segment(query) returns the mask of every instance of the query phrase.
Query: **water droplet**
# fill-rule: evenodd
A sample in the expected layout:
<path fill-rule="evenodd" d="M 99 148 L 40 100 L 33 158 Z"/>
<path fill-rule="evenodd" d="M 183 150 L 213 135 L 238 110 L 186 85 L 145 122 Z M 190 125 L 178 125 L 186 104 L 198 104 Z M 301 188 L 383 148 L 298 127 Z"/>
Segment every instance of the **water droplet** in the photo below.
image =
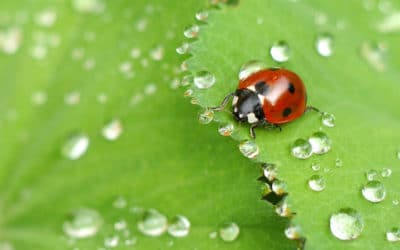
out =
<path fill-rule="evenodd" d="M 118 196 L 113 202 L 112 204 L 114 208 L 121 209 L 125 208 L 127 206 L 127 202 L 126 198 L 122 196 Z"/>
<path fill-rule="evenodd" d="M 329 113 L 323 112 L 321 116 L 321 121 L 324 126 L 329 127 L 334 127 L 335 125 L 335 121 L 336 119 L 334 115 Z"/>
<path fill-rule="evenodd" d="M 189 38 L 193 38 L 197 37 L 200 30 L 200 27 L 197 25 L 192 25 L 185 29 L 184 34 L 185 37 Z"/>
<path fill-rule="evenodd" d="M 104 0 L 72 0 L 72 3 L 75 10 L 82 13 L 100 13 L 105 9 L 105 5 L 103 1 Z"/>
<path fill-rule="evenodd" d="M 397 159 L 400 160 L 400 152 L 399 150 L 396 154 Z"/>
<path fill-rule="evenodd" d="M 333 38 L 330 34 L 326 33 L 325 33 L 318 35 L 315 44 L 318 54 L 324 57 L 328 57 L 332 56 L 333 52 Z"/>
<path fill-rule="evenodd" d="M 22 42 L 22 31 L 18 28 L 13 27 L 2 31 L 0 29 L 0 51 L 4 52 L 6 54 L 11 55 L 16 53 L 20 47 Z"/>
<path fill-rule="evenodd" d="M 87 238 L 96 235 L 101 226 L 103 222 L 102 218 L 99 213 L 95 210 L 87 208 L 79 208 L 71 213 L 63 224 L 63 229 L 66 234 L 70 237 L 75 238 Z"/>
<path fill-rule="evenodd" d="M 280 202 L 279 202 L 275 208 L 275 213 L 282 217 L 288 217 L 292 215 L 290 207 L 286 199 L 284 199 Z"/>
<path fill-rule="evenodd" d="M 242 65 L 239 71 L 239 76 L 238 74 L 239 80 L 243 80 L 254 73 L 266 68 L 267 66 L 265 62 L 256 60 L 251 60 Z"/>
<path fill-rule="evenodd" d="M 104 240 L 104 247 L 109 248 L 114 248 L 118 246 L 119 244 L 119 237 L 116 235 L 108 237 L 107 236 Z"/>
<path fill-rule="evenodd" d="M 212 239 L 216 239 L 218 235 L 219 234 L 215 231 L 209 233 L 209 238 Z"/>
<path fill-rule="evenodd" d="M 153 237 L 156 237 L 162 235 L 167 229 L 167 218 L 162 214 L 156 210 L 154 209 L 149 209 L 144 212 L 141 219 L 140 220 L 137 225 L 138 226 L 138 230 L 145 235 Z"/>
<path fill-rule="evenodd" d="M 240 230 L 239 226 L 235 223 L 233 222 L 229 222 L 231 223 L 226 223 L 222 225 L 219 229 L 219 235 L 222 240 L 227 242 L 231 242 L 237 239 L 239 235 L 240 231 Z"/>
<path fill-rule="evenodd" d="M 308 140 L 311 145 L 312 149 L 312 152 L 315 154 L 324 154 L 328 152 L 331 149 L 332 143 L 331 139 L 323 132 L 319 131 L 319 132 L 314 133 Z"/>
<path fill-rule="evenodd" d="M 200 113 L 199 116 L 198 120 L 200 124 L 208 124 L 213 120 L 214 116 L 214 112 L 212 110 L 206 109 Z"/>
<path fill-rule="evenodd" d="M 276 178 L 278 174 L 278 170 L 276 166 L 272 164 L 263 164 L 263 173 L 266 178 L 270 181 L 272 181 Z"/>
<path fill-rule="evenodd" d="M 322 191 L 325 189 L 326 183 L 325 185 L 325 180 L 322 176 L 318 175 L 312 175 L 308 181 L 308 184 L 311 190 L 318 192 Z"/>
<path fill-rule="evenodd" d="M 293 240 L 298 239 L 301 237 L 300 230 L 301 229 L 297 226 L 292 225 L 285 229 L 285 236 L 289 239 Z"/>
<path fill-rule="evenodd" d="M 153 95 L 157 90 L 157 86 L 155 84 L 151 83 L 146 85 L 144 90 L 144 94 L 149 95 Z"/>
<path fill-rule="evenodd" d="M 229 124 L 223 125 L 218 128 L 218 133 L 223 136 L 231 136 L 234 131 L 234 125 L 230 123 Z"/>
<path fill-rule="evenodd" d="M 186 217 L 181 215 L 176 215 L 170 222 L 168 228 L 168 232 L 171 236 L 176 237 L 184 237 L 188 235 L 190 230 L 190 222 Z"/>
<path fill-rule="evenodd" d="M 94 68 L 96 65 L 96 61 L 92 58 L 88 58 L 83 64 L 83 68 L 86 70 L 90 70 L 94 69 Z"/>
<path fill-rule="evenodd" d="M 199 21 L 203 21 L 203 22 L 207 20 L 209 16 L 209 12 L 206 10 L 202 10 L 200 11 L 195 14 L 196 19 Z"/>
<path fill-rule="evenodd" d="M 35 22 L 40 26 L 45 27 L 49 27 L 53 26 L 57 19 L 57 14 L 55 10 L 51 9 L 47 9 L 38 13 L 35 17 Z"/>
<path fill-rule="evenodd" d="M 164 47 L 160 46 L 158 46 L 156 47 L 150 51 L 150 57 L 155 61 L 161 61 L 163 59 L 164 55 Z"/>
<path fill-rule="evenodd" d="M 282 195 L 282 194 L 286 193 L 287 187 L 286 183 L 280 180 L 276 179 L 272 184 L 272 188 L 273 192 L 274 192 L 278 195 Z"/>
<path fill-rule="evenodd" d="M 191 89 L 189 89 L 184 92 L 184 97 L 191 97 L 193 94 L 193 90 Z"/>
<path fill-rule="evenodd" d="M 385 44 L 381 43 L 368 43 L 366 42 L 361 45 L 361 55 L 373 68 L 379 72 L 381 72 L 385 71 L 386 67 L 386 57 L 387 47 Z"/>
<path fill-rule="evenodd" d="M 274 43 L 270 50 L 270 54 L 273 60 L 277 62 L 285 62 L 289 60 L 291 51 L 288 45 L 285 41 L 277 41 L 279 42 Z"/>
<path fill-rule="evenodd" d="M 138 22 L 136 24 L 136 30 L 140 32 L 142 32 L 146 30 L 148 24 L 147 20 L 143 18 L 143 19 L 138 20 Z"/>
<path fill-rule="evenodd" d="M 297 139 L 293 144 L 291 148 L 291 152 L 293 156 L 299 159 L 305 159 L 309 158 L 312 154 L 312 147 L 308 140 L 299 138 L 301 139 Z"/>
<path fill-rule="evenodd" d="M 385 178 L 387 178 L 391 176 L 392 172 L 393 171 L 389 168 L 383 168 L 381 172 L 381 176 Z"/>
<path fill-rule="evenodd" d="M 366 177 L 368 181 L 371 181 L 377 179 L 378 175 L 378 172 L 376 170 L 372 169 L 370 171 L 369 169 L 366 173 Z"/>
<path fill-rule="evenodd" d="M 320 165 L 317 163 L 313 162 L 311 165 L 312 170 L 315 171 L 319 171 L 320 169 Z"/>
<path fill-rule="evenodd" d="M 200 89 L 205 89 L 209 88 L 213 86 L 216 80 L 215 76 L 210 72 L 208 71 L 201 71 L 196 73 L 193 80 L 196 87 Z"/>
<path fill-rule="evenodd" d="M 377 24 L 377 28 L 379 32 L 384 33 L 395 33 L 400 31 L 400 12 L 395 12 L 391 14 L 385 16 L 383 20 L 382 20 Z"/>
<path fill-rule="evenodd" d="M 343 167 L 343 161 L 339 158 L 338 157 L 335 161 L 335 166 L 338 167 Z"/>
<path fill-rule="evenodd" d="M 363 230 L 364 226 L 364 221 L 360 214 L 355 210 L 351 208 L 344 208 L 330 216 L 330 229 L 333 235 L 337 238 L 341 240 L 350 240 L 358 238 Z"/>
<path fill-rule="evenodd" d="M 386 232 L 386 237 L 388 241 L 393 242 L 400 241 L 400 228 L 396 227 L 393 227 L 393 228 Z"/>
<path fill-rule="evenodd" d="M 399 203 L 399 200 L 395 199 L 393 201 L 392 199 L 392 204 L 395 206 L 399 205 L 400 201 Z"/>
<path fill-rule="evenodd" d="M 141 54 L 141 50 L 138 48 L 133 48 L 130 53 L 131 57 L 134 59 L 135 59 L 139 58 Z"/>
<path fill-rule="evenodd" d="M 363 187 L 361 191 L 362 191 L 362 194 L 366 200 L 370 201 L 375 203 L 380 202 L 384 200 L 386 196 L 386 190 L 383 184 L 379 181 L 374 180 L 372 181 L 368 181 Z"/>
<path fill-rule="evenodd" d="M 31 97 L 32 103 L 37 106 L 41 106 L 45 104 L 47 101 L 47 93 L 46 93 L 42 91 L 36 91 L 38 92 L 34 92 Z"/>
<path fill-rule="evenodd" d="M 326 14 L 322 12 L 315 12 L 314 20 L 315 24 L 321 26 L 326 24 L 328 20 L 328 18 Z"/>
<path fill-rule="evenodd" d="M 191 75 L 186 75 L 182 78 L 181 85 L 182 86 L 187 86 L 194 82 L 194 77 Z"/>
<path fill-rule="evenodd" d="M 190 48 L 190 44 L 185 42 L 186 43 L 183 43 L 180 47 L 176 48 L 176 51 L 177 53 L 182 55 L 188 53 L 188 52 Z"/>
<path fill-rule="evenodd" d="M 114 119 L 109 122 L 103 127 L 101 132 L 103 137 L 108 140 L 111 141 L 113 141 L 119 138 L 120 135 L 122 134 L 123 130 L 121 122 L 117 119 Z"/>
<path fill-rule="evenodd" d="M 86 134 L 80 133 L 76 133 L 67 138 L 62 147 L 62 148 L 61 152 L 64 157 L 71 160 L 76 160 L 82 157 L 86 152 L 89 146 L 89 138 Z"/>
<path fill-rule="evenodd" d="M 124 242 L 125 246 L 132 246 L 136 244 L 137 243 L 137 239 L 136 237 L 132 237 L 124 240 L 126 241 Z"/>
<path fill-rule="evenodd" d="M 253 141 L 245 140 L 239 144 L 239 149 L 242 154 L 246 157 L 252 159 L 257 157 L 259 153 L 259 148 L 257 144 Z"/>

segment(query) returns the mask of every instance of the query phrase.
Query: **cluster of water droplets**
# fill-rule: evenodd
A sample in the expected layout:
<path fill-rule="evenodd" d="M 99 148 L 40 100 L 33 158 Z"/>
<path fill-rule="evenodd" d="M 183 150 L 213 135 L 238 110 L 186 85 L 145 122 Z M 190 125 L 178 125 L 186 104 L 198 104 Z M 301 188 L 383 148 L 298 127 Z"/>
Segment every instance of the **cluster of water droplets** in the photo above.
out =
<path fill-rule="evenodd" d="M 318 131 L 311 135 L 308 139 L 304 139 L 300 138 L 294 141 L 294 142 L 291 147 L 291 153 L 295 158 L 302 159 L 306 159 L 310 157 L 314 154 L 315 154 L 319 155 L 324 154 L 330 151 L 332 146 L 332 141 L 328 136 L 327 134 L 321 131 Z"/>

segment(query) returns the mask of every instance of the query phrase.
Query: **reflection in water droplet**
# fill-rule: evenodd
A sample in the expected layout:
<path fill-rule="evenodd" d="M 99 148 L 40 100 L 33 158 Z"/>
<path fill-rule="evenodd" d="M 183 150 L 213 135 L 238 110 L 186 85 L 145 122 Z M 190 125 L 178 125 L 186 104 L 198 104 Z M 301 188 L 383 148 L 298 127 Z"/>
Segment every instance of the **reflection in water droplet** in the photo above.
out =
<path fill-rule="evenodd" d="M 193 80 L 196 87 L 200 89 L 205 89 L 209 88 L 213 86 L 216 80 L 215 76 L 210 72 L 208 71 L 201 71 L 196 73 Z"/>
<path fill-rule="evenodd" d="M 95 210 L 87 208 L 79 208 L 71 213 L 63 224 L 63 229 L 67 236 L 74 238 L 87 238 L 96 235 L 102 224 L 103 220 L 99 213 Z"/>
<path fill-rule="evenodd" d="M 86 152 L 89 146 L 89 138 L 86 134 L 80 133 L 76 133 L 78 134 L 74 134 L 67 139 L 64 143 L 61 151 L 63 156 L 68 159 L 72 160 L 76 160 L 82 157 Z"/>
<path fill-rule="evenodd" d="M 292 240 L 299 239 L 301 235 L 300 232 L 300 228 L 297 226 L 292 225 L 290 226 L 289 227 L 285 229 L 285 235 L 287 238 Z"/>
<path fill-rule="evenodd" d="M 291 148 L 291 152 L 293 156 L 299 159 L 305 159 L 309 158 L 312 154 L 312 147 L 308 140 L 299 138 L 301 139 L 297 139 L 293 144 Z"/>
<path fill-rule="evenodd" d="M 109 248 L 114 248 L 118 246 L 119 244 L 119 236 L 115 235 L 114 236 L 106 237 L 104 240 L 104 247 Z"/>
<path fill-rule="evenodd" d="M 322 176 L 318 175 L 312 175 L 308 181 L 308 184 L 311 189 L 312 190 L 318 192 L 319 192 L 325 189 L 326 183 L 325 185 L 325 180 Z"/>
<path fill-rule="evenodd" d="M 219 229 L 219 234 L 222 240 L 227 242 L 231 242 L 237 239 L 239 235 L 240 231 L 240 230 L 239 226 L 235 223 L 233 222 L 229 222 L 231 223 L 226 223 L 222 225 Z"/>
<path fill-rule="evenodd" d="M 389 168 L 383 168 L 381 172 L 381 176 L 385 178 L 387 178 L 391 176 L 392 172 L 393 171 Z"/>
<path fill-rule="evenodd" d="M 209 109 L 206 109 L 200 113 L 199 116 L 198 120 L 200 124 L 208 124 L 212 121 L 214 117 L 214 113 L 213 111 Z"/>
<path fill-rule="evenodd" d="M 108 140 L 113 141 L 119 138 L 123 131 L 122 125 L 119 119 L 114 119 L 109 122 L 103 127 L 101 132 L 104 138 Z"/>
<path fill-rule="evenodd" d="M 327 127 L 334 127 L 335 125 L 335 121 L 336 119 L 334 115 L 329 113 L 323 112 L 321 118 L 322 124 Z"/>
<path fill-rule="evenodd" d="M 286 183 L 280 180 L 276 179 L 272 184 L 272 191 L 279 195 L 281 195 L 285 193 L 286 193 L 287 187 Z"/>
<path fill-rule="evenodd" d="M 315 154 L 324 154 L 328 152 L 331 149 L 332 143 L 331 139 L 323 132 L 319 131 L 319 132 L 314 133 L 308 140 L 311 145 L 312 149 L 312 152 Z"/>
<path fill-rule="evenodd" d="M 275 43 L 274 43 L 270 50 L 270 54 L 273 60 L 277 62 L 285 62 L 289 60 L 290 56 L 290 49 L 288 45 L 285 41 L 279 41 Z"/>
<path fill-rule="evenodd" d="M 257 157 L 259 153 L 259 148 L 257 144 L 253 141 L 245 140 L 246 141 L 242 141 L 239 145 L 239 149 L 242 154 L 246 157 L 252 159 Z"/>
<path fill-rule="evenodd" d="M 79 104 L 80 102 L 81 95 L 80 92 L 74 91 L 65 95 L 64 100 L 65 104 L 70 105 L 68 106 L 73 106 Z"/>
<path fill-rule="evenodd" d="M 332 214 L 330 218 L 330 229 L 333 235 L 337 238 L 341 240 L 350 240 L 358 238 L 362 232 L 364 228 L 364 223 L 363 219 L 359 213 L 355 210 L 351 208 L 343 208 L 336 213 Z"/>
<path fill-rule="evenodd" d="M 383 184 L 379 181 L 374 180 L 366 183 L 363 187 L 361 191 L 364 198 L 369 201 L 375 203 L 380 202 L 384 200 L 386 196 L 386 190 Z"/>
<path fill-rule="evenodd" d="M 263 167 L 263 173 L 266 178 L 270 181 L 272 181 L 277 177 L 278 171 L 277 167 L 275 165 L 269 164 L 264 164 Z"/>
<path fill-rule="evenodd" d="M 391 228 L 388 232 L 387 230 L 386 235 L 387 240 L 391 242 L 395 242 L 400 241 L 400 228 L 396 227 Z"/>
<path fill-rule="evenodd" d="M 328 57 L 332 56 L 333 52 L 333 38 L 330 34 L 326 33 L 325 33 L 318 35 L 315 44 L 318 54 L 324 57 Z"/>
<path fill-rule="evenodd" d="M 184 30 L 184 36 L 188 38 L 193 38 L 197 37 L 200 30 L 200 27 L 197 25 L 193 25 L 189 27 Z"/>
<path fill-rule="evenodd" d="M 156 237 L 162 235 L 167 229 L 167 218 L 156 210 L 154 209 L 149 209 L 144 212 L 141 219 L 140 220 L 137 225 L 139 231 L 145 235 L 153 237 Z"/>
<path fill-rule="evenodd" d="M 186 217 L 181 215 L 176 215 L 170 222 L 168 228 L 168 232 L 171 236 L 176 237 L 184 237 L 188 235 L 190 230 L 190 226 L 191 226 L 190 222 Z"/>
<path fill-rule="evenodd" d="M 373 68 L 379 72 L 381 72 L 385 71 L 386 67 L 386 59 L 387 49 L 386 45 L 382 43 L 375 44 L 364 42 L 361 46 L 361 55 Z"/>
<path fill-rule="evenodd" d="M 367 180 L 371 181 L 377 179 L 378 175 L 378 171 L 377 171 L 373 169 L 370 169 L 372 170 L 368 170 L 366 173 L 366 176 Z"/>
<path fill-rule="evenodd" d="M 207 20 L 209 16 L 209 14 L 207 10 L 202 10 L 198 12 L 195 15 L 195 16 L 198 21 L 203 21 L 203 22 Z"/>
<path fill-rule="evenodd" d="M 239 71 L 239 76 L 238 74 L 239 80 L 243 80 L 254 73 L 266 68 L 267 66 L 265 62 L 256 60 L 251 60 L 242 65 Z"/>
<path fill-rule="evenodd" d="M 231 136 L 234 130 L 234 125 L 230 123 L 219 127 L 218 130 L 219 134 L 223 136 Z"/>

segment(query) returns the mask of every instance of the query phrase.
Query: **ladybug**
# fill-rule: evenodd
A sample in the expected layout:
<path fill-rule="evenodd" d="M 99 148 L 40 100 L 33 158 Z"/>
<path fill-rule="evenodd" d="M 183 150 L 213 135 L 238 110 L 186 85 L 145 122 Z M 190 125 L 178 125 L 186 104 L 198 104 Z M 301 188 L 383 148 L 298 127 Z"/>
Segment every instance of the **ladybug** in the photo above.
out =
<path fill-rule="evenodd" d="M 227 95 L 222 102 L 220 106 L 211 108 L 213 110 L 223 110 L 230 99 L 232 98 L 233 117 L 240 122 L 246 122 L 251 124 L 250 131 L 251 137 L 255 138 L 255 134 L 254 129 L 259 126 L 281 128 L 280 125 L 293 121 L 302 116 L 308 109 L 320 112 L 317 108 L 311 106 L 307 107 L 307 96 L 305 86 L 299 76 L 290 70 L 279 68 L 270 68 L 261 70 L 252 74 L 245 79 L 241 80 L 236 91 Z"/>

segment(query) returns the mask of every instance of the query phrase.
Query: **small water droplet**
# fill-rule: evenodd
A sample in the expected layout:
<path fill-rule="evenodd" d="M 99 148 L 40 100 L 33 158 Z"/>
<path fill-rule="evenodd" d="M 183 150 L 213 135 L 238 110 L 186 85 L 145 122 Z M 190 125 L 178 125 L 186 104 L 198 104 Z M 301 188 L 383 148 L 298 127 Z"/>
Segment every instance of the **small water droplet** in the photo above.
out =
<path fill-rule="evenodd" d="M 338 167 L 343 167 L 343 161 L 339 158 L 338 157 L 335 161 L 335 166 Z"/>
<path fill-rule="evenodd" d="M 395 33 L 400 31 L 400 12 L 394 12 L 394 13 L 387 15 L 377 24 L 377 28 L 379 32 L 388 34 L 391 33 Z"/>
<path fill-rule="evenodd" d="M 126 198 L 122 196 L 118 196 L 113 202 L 112 204 L 114 208 L 121 209 L 125 208 L 127 206 L 127 202 Z"/>
<path fill-rule="evenodd" d="M 57 12 L 53 9 L 47 9 L 40 12 L 35 16 L 35 20 L 36 24 L 43 27 L 48 27 L 46 28 L 53 26 L 57 19 Z"/>
<path fill-rule="evenodd" d="M 386 190 L 383 184 L 379 181 L 374 180 L 372 181 L 368 181 L 363 187 L 361 191 L 364 198 L 369 201 L 375 203 L 380 202 L 384 200 L 386 196 Z"/>
<path fill-rule="evenodd" d="M 192 97 L 193 95 L 193 90 L 191 89 L 187 89 L 184 93 L 184 97 Z"/>
<path fill-rule="evenodd" d="M 150 57 L 155 61 L 161 61 L 163 59 L 164 55 L 164 47 L 160 45 L 156 47 L 150 51 Z"/>
<path fill-rule="evenodd" d="M 326 14 L 322 12 L 315 12 L 314 20 L 315 24 L 321 26 L 326 24 L 328 20 L 328 18 Z"/>
<path fill-rule="evenodd" d="M 146 30 L 148 23 L 148 21 L 146 19 L 142 18 L 143 19 L 139 19 L 136 24 L 136 30 L 140 32 L 142 32 Z"/>
<path fill-rule="evenodd" d="M 279 41 L 275 43 L 274 43 L 270 50 L 270 54 L 273 60 L 277 62 L 285 62 L 289 60 L 291 51 L 289 45 L 284 41 Z"/>
<path fill-rule="evenodd" d="M 94 69 L 95 65 L 96 67 L 96 62 L 93 58 L 89 58 L 85 60 L 83 64 L 83 68 L 86 70 L 90 70 Z"/>
<path fill-rule="evenodd" d="M 209 16 L 209 12 L 206 10 L 200 10 L 202 11 L 198 11 L 195 15 L 195 16 L 198 21 L 203 21 L 203 22 L 207 20 Z"/>
<path fill-rule="evenodd" d="M 66 234 L 70 237 L 75 238 L 87 238 L 96 235 L 101 226 L 103 222 L 102 218 L 99 213 L 95 210 L 87 208 L 79 208 L 71 213 L 63 224 L 63 229 Z"/>
<path fill-rule="evenodd" d="M 239 76 L 239 80 L 243 80 L 245 79 L 254 73 L 266 68 L 267 66 L 265 62 L 257 60 L 251 60 L 242 65 L 239 71 L 238 78 Z"/>
<path fill-rule="evenodd" d="M 366 173 L 366 177 L 368 181 L 371 181 L 377 179 L 378 175 L 378 171 L 377 171 L 373 169 L 369 170 Z"/>
<path fill-rule="evenodd" d="M 383 168 L 381 172 L 381 175 L 383 178 L 387 178 L 391 176 L 392 172 L 393 171 L 389 168 Z"/>
<path fill-rule="evenodd" d="M 168 225 L 166 217 L 155 209 L 149 209 L 144 212 L 141 219 L 140 220 L 137 225 L 139 231 L 145 235 L 153 237 L 156 237 L 162 235 L 167 229 L 167 225 Z"/>
<path fill-rule="evenodd" d="M 214 117 L 214 113 L 213 111 L 209 109 L 206 109 L 200 113 L 199 116 L 198 120 L 200 124 L 208 124 L 212 121 Z"/>
<path fill-rule="evenodd" d="M 86 134 L 80 133 L 76 133 L 67 138 L 62 147 L 62 148 L 61 152 L 64 157 L 71 160 L 76 160 L 82 157 L 86 152 L 89 146 L 89 138 Z"/>
<path fill-rule="evenodd" d="M 317 163 L 313 162 L 311 165 L 312 170 L 315 171 L 319 171 L 320 169 L 320 165 Z"/>
<path fill-rule="evenodd" d="M 215 76 L 210 72 L 208 71 L 201 71 L 196 73 L 193 80 L 196 87 L 200 89 L 205 89 L 209 88 L 213 86 L 216 80 Z"/>
<path fill-rule="evenodd" d="M 209 238 L 212 239 L 216 239 L 218 235 L 219 234 L 215 231 L 209 233 Z"/>
<path fill-rule="evenodd" d="M 300 238 L 301 237 L 300 228 L 297 226 L 292 225 L 290 226 L 289 227 L 285 229 L 285 235 L 288 239 L 295 240 Z"/>
<path fill-rule="evenodd" d="M 131 237 L 127 239 L 126 238 L 124 242 L 125 246 L 132 246 L 136 244 L 137 242 L 137 238 L 133 236 L 134 237 Z"/>
<path fill-rule="evenodd" d="M 400 149 L 398 152 L 397 150 L 396 156 L 399 161 L 400 159 Z"/>
<path fill-rule="evenodd" d="M 180 215 L 176 215 L 170 222 L 168 228 L 168 232 L 171 236 L 176 237 L 185 237 L 189 234 L 190 228 L 191 225 L 189 220 L 184 216 Z"/>
<path fill-rule="evenodd" d="M 335 127 L 335 121 L 336 119 L 334 115 L 329 113 L 323 112 L 321 116 L 321 121 L 324 126 L 329 127 Z"/>
<path fill-rule="evenodd" d="M 318 175 L 312 175 L 308 181 L 308 184 L 311 190 L 318 192 L 322 191 L 325 189 L 326 183 L 325 185 L 325 180 L 322 176 Z"/>
<path fill-rule="evenodd" d="M 21 45 L 22 41 L 22 31 L 18 28 L 13 27 L 5 30 L 0 30 L 0 51 L 4 52 L 6 54 L 11 55 L 16 53 L 19 49 Z"/>
<path fill-rule="evenodd" d="M 176 48 L 176 51 L 177 53 L 182 55 L 188 53 L 188 52 L 190 48 L 190 44 L 185 42 L 186 43 L 183 43 L 180 47 Z"/>
<path fill-rule="evenodd" d="M 140 57 L 141 55 L 141 50 L 138 48 L 133 48 L 130 53 L 130 56 L 134 59 L 136 59 Z"/>
<path fill-rule="evenodd" d="M 355 210 L 351 208 L 344 208 L 331 215 L 330 220 L 330 229 L 333 235 L 337 238 L 341 240 L 350 240 L 358 238 L 362 232 L 364 228 L 364 223 L 363 219 L 359 213 Z"/>
<path fill-rule="evenodd" d="M 319 132 L 314 133 L 308 140 L 311 145 L 312 149 L 312 152 L 315 154 L 324 154 L 328 152 L 331 149 L 332 143 L 331 139 L 323 132 L 319 131 Z"/>
<path fill-rule="evenodd" d="M 398 199 L 394 199 L 393 201 L 392 199 L 392 204 L 395 206 L 399 205 L 399 203 L 400 203 Z"/>
<path fill-rule="evenodd" d="M 103 137 L 108 140 L 111 141 L 113 141 L 119 138 L 123 131 L 123 128 L 121 123 L 119 119 L 114 119 L 107 123 L 106 123 L 101 132 Z"/>
<path fill-rule="evenodd" d="M 242 154 L 246 157 L 252 159 L 257 157 L 259 153 L 259 148 L 257 144 L 254 141 L 246 140 L 239 144 L 239 149 Z"/>
<path fill-rule="evenodd" d="M 180 66 L 180 70 L 183 72 L 187 71 L 188 69 L 188 65 L 187 61 L 183 61 Z"/>
<path fill-rule="evenodd" d="M 400 241 L 400 228 L 396 227 L 391 228 L 388 232 L 387 230 L 386 235 L 387 240 L 391 242 L 395 242 Z"/>
<path fill-rule="evenodd" d="M 106 237 L 104 240 L 104 247 L 109 248 L 114 248 L 118 246 L 119 244 L 119 236 L 115 235 L 114 236 Z"/>
<path fill-rule="evenodd" d="M 239 227 L 236 223 L 232 222 L 228 223 L 224 223 L 219 229 L 219 234 L 220 238 L 224 241 L 229 242 L 235 241 L 238 237 L 240 232 L 240 228 Z"/>
<path fill-rule="evenodd" d="M 182 86 L 187 86 L 194 82 L 194 77 L 191 75 L 186 75 L 182 78 L 181 85 Z"/>
<path fill-rule="evenodd" d="M 126 221 L 122 219 L 117 221 L 114 224 L 114 229 L 117 231 L 121 231 L 126 229 L 127 227 L 128 226 Z"/>
<path fill-rule="evenodd" d="M 324 33 L 319 35 L 318 34 L 315 45 L 317 50 L 318 54 L 324 57 L 328 57 L 332 56 L 333 52 L 333 36 L 327 33 Z"/>
<path fill-rule="evenodd" d="M 280 180 L 276 179 L 272 184 L 272 191 L 276 193 L 277 195 L 281 195 L 285 193 L 286 193 L 287 187 L 286 183 Z"/>
<path fill-rule="evenodd" d="M 276 178 L 278 174 L 278 170 L 276 166 L 272 164 L 263 164 L 263 173 L 266 178 L 270 181 L 272 181 Z"/>
<path fill-rule="evenodd" d="M 286 199 L 284 199 L 280 202 L 279 202 L 275 208 L 275 210 L 276 214 L 282 217 L 288 217 L 292 215 L 290 207 Z"/>
<path fill-rule="evenodd" d="M 72 0 L 72 3 L 75 10 L 82 13 L 100 13 L 105 10 L 105 5 L 103 1 L 104 0 Z"/>
<path fill-rule="evenodd" d="M 230 123 L 219 127 L 218 129 L 218 133 L 223 136 L 231 136 L 234 131 L 234 125 Z"/>
<path fill-rule="evenodd" d="M 32 103 L 37 106 L 41 106 L 45 104 L 47 101 L 47 93 L 46 93 L 42 91 L 36 91 L 38 92 L 34 92 L 31 97 Z"/>
<path fill-rule="evenodd" d="M 293 156 L 299 159 L 305 159 L 309 158 L 312 155 L 313 151 L 312 152 L 312 147 L 309 141 L 299 138 L 301 139 L 297 139 L 293 144 L 291 148 L 291 152 Z"/>
<path fill-rule="evenodd" d="M 193 38 L 197 37 L 200 30 L 200 27 L 197 25 L 193 25 L 188 27 L 184 30 L 184 36 L 188 38 Z"/>
<path fill-rule="evenodd" d="M 379 72 L 382 72 L 386 70 L 386 61 L 387 47 L 385 44 L 381 43 L 370 43 L 366 42 L 361 45 L 361 55 L 373 68 Z"/>

